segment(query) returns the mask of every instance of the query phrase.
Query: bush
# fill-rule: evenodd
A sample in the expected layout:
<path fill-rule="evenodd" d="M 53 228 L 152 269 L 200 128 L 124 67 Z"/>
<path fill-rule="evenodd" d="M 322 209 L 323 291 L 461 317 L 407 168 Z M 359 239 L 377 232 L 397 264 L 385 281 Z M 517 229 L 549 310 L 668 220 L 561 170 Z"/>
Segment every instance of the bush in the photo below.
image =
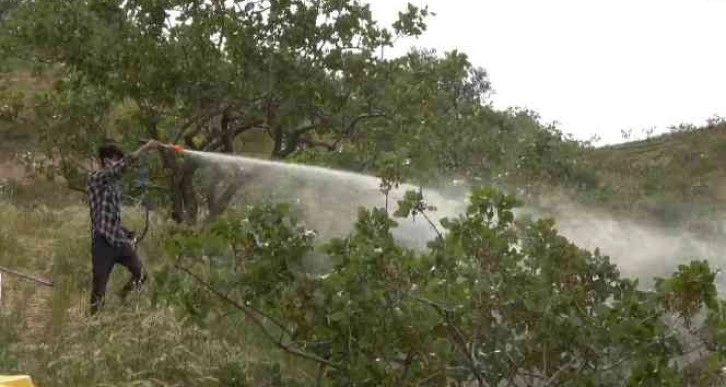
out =
<path fill-rule="evenodd" d="M 441 384 L 455 380 L 495 386 L 504 383 L 603 385 L 635 384 L 682 385 L 687 375 L 681 356 L 687 352 L 679 329 L 694 333 L 688 323 L 695 312 L 703 310 L 709 323 L 698 328 L 716 338 L 724 334 L 723 306 L 717 302 L 710 269 L 703 262 L 682 267 L 673 279 L 660 281 L 658 291 L 639 291 L 637 281 L 623 279 L 608 257 L 578 248 L 556 232 L 552 220 L 517 220 L 512 213 L 518 200 L 490 188 L 473 191 L 468 212 L 455 219 L 443 220 L 444 228 L 425 253 L 402 248 L 390 234 L 396 224 L 383 209 L 361 210 L 355 230 L 348 238 L 334 240 L 320 247 L 332 259 L 333 271 L 316 277 L 297 265 L 309 251 L 305 231 L 285 215 L 285 207 L 255 208 L 242 217 L 226 219 L 191 232 L 177 233 L 169 247 L 170 254 L 180 258 L 178 267 L 221 306 L 205 308 L 202 321 L 233 311 L 244 313 L 277 348 L 319 367 L 321 377 L 335 385 L 378 385 Z M 213 264 L 204 254 L 213 246 L 233 245 L 243 241 L 246 264 L 233 270 Z M 418 194 L 411 192 L 401 204 L 400 216 L 423 214 L 426 208 Z M 697 345 L 713 355 L 700 357 L 723 366 L 723 350 L 701 339 Z M 703 378 L 718 378 L 720 369 L 712 364 L 698 374 Z M 221 256 L 231 259 L 239 256 L 228 251 Z"/>

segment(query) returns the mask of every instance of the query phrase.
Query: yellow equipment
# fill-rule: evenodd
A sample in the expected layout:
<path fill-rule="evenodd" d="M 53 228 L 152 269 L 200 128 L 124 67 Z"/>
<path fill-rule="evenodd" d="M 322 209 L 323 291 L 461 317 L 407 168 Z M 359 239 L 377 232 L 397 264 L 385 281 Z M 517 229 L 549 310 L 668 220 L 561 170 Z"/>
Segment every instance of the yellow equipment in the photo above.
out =
<path fill-rule="evenodd" d="M 0 375 L 0 387 L 35 387 L 30 377 L 26 375 Z"/>

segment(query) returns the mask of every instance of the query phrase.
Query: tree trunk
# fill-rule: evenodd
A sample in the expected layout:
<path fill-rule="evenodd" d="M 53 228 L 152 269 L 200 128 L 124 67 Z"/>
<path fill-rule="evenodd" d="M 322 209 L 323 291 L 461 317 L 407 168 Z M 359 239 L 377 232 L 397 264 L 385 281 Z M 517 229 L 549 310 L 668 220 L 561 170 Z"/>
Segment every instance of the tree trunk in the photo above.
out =
<path fill-rule="evenodd" d="M 267 110 L 265 119 L 267 127 L 269 128 L 273 143 L 273 148 L 271 155 L 273 159 L 279 159 L 283 148 L 283 132 L 281 124 L 278 122 L 277 111 L 278 106 L 276 101 L 271 98 L 267 102 Z"/>
<path fill-rule="evenodd" d="M 195 223 L 198 213 L 198 202 L 194 188 L 193 181 L 194 174 L 198 167 L 192 162 L 188 161 L 178 162 L 175 154 L 168 152 L 163 152 L 163 162 L 166 169 L 171 172 L 169 184 L 172 198 L 172 209 L 171 216 L 174 221 L 178 223 Z"/>
<path fill-rule="evenodd" d="M 213 177 L 210 182 L 207 198 L 208 204 L 208 220 L 212 220 L 223 212 L 230 204 L 235 195 L 244 184 L 242 170 L 236 169 L 231 179 L 230 183 L 220 193 L 219 181 L 224 180 L 222 172 L 219 167 L 213 167 Z"/>
<path fill-rule="evenodd" d="M 184 222 L 191 224 L 196 222 L 198 214 L 198 202 L 193 182 L 193 177 L 198 167 L 187 161 L 182 166 L 180 185 L 181 196 L 183 200 L 183 206 L 184 210 L 183 215 Z"/>
<path fill-rule="evenodd" d="M 229 114 L 229 110 L 225 109 L 222 115 L 220 123 L 221 141 L 222 146 L 221 149 L 222 152 L 232 154 L 234 153 L 234 134 L 230 131 L 229 126 L 230 121 Z"/>

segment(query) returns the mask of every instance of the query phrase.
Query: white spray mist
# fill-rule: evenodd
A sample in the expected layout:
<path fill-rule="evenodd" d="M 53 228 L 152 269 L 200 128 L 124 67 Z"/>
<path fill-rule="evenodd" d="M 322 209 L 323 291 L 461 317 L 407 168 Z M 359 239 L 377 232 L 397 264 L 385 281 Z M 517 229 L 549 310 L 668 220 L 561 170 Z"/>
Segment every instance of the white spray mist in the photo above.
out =
<path fill-rule="evenodd" d="M 592 250 L 598 248 L 617 264 L 623 274 L 630 277 L 637 276 L 645 286 L 650 286 L 653 276 L 666 276 L 673 272 L 679 264 L 695 259 L 708 259 L 713 267 L 719 268 L 722 261 L 720 254 L 726 250 L 726 241 L 704 238 L 685 230 L 657 227 L 630 219 L 617 218 L 603 211 L 585 207 L 563 197 L 541 199 L 547 202 L 546 209 L 531 205 L 520 211 L 538 216 L 554 217 L 558 231 L 579 246 Z M 187 155 L 210 162 L 217 168 L 243 169 L 242 179 L 248 179 L 243 195 L 255 192 L 265 198 L 294 202 L 303 213 L 306 224 L 316 230 L 322 238 L 339 237 L 351 232 L 359 207 L 385 207 L 385 195 L 379 190 L 380 179 L 371 176 L 321 167 L 264 160 L 242 156 L 192 151 L 184 151 Z M 425 220 L 395 219 L 399 224 L 393 235 L 407 245 L 420 247 L 436 236 L 434 231 Z M 432 189 L 424 189 L 424 200 L 438 208 L 430 217 L 437 223 L 441 217 L 454 217 L 463 212 L 468 204 L 464 193 L 457 197 L 446 196 Z M 415 186 L 403 184 L 389 193 L 389 211 L 395 211 L 398 202 L 408 190 L 419 190 Z M 717 279 L 720 290 L 726 289 L 726 283 L 719 275 Z"/>

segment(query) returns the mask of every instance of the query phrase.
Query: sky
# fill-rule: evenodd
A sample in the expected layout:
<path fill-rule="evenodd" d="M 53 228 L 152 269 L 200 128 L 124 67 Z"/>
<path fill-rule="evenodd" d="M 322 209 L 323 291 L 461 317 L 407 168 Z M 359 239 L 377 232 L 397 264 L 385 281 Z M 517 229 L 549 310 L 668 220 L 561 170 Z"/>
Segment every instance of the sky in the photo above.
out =
<path fill-rule="evenodd" d="M 683 123 L 700 124 L 715 116 L 726 117 L 726 52 L 723 48 L 726 34 L 722 27 L 726 9 L 726 0 L 426 0 L 367 0 L 378 20 L 388 26 L 409 1 L 416 6 L 427 5 L 436 15 L 429 18 L 427 30 L 421 38 L 398 41 L 396 48 L 385 53 L 386 57 L 403 54 L 412 46 L 433 48 L 440 52 L 457 49 L 466 53 L 473 64 L 487 70 L 494 89 L 492 104 L 498 108 L 521 107 L 536 111 L 546 123 L 556 123 L 561 130 L 585 141 L 598 135 L 600 145 L 624 142 L 621 130 L 631 131 L 631 140 L 645 137 L 647 128 L 657 133 L 667 132 L 669 127 Z"/>

